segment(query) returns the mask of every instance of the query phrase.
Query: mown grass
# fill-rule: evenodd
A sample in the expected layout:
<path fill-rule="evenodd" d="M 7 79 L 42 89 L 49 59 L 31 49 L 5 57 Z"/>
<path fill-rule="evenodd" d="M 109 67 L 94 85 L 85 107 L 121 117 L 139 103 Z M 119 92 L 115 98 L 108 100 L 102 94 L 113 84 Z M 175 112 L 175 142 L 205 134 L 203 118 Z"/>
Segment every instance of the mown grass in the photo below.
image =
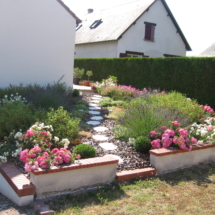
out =
<path fill-rule="evenodd" d="M 175 214 L 182 215 L 201 214 L 208 215 L 215 214 L 215 206 L 213 203 L 215 196 L 215 163 L 210 163 L 201 165 L 156 177 L 141 180 L 137 180 L 127 183 L 119 184 L 113 184 L 108 187 L 104 187 L 97 190 L 74 197 L 70 195 L 53 199 L 48 203 L 52 209 L 56 210 L 56 215 L 110 215 L 114 214 L 121 215 L 142 215 L 149 214 L 168 215 Z"/>

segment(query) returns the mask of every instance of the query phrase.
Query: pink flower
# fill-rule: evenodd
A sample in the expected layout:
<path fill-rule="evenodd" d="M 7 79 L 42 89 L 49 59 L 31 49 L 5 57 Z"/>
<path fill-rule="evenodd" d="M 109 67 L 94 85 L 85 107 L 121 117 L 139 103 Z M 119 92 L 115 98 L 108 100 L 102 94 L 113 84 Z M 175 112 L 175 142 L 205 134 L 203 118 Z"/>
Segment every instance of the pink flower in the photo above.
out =
<path fill-rule="evenodd" d="M 165 126 L 161 126 L 160 129 L 165 130 L 168 128 Z"/>
<path fill-rule="evenodd" d="M 153 140 L 151 143 L 152 147 L 155 148 L 161 148 L 160 141 L 160 139 L 155 139 L 157 140 Z"/>
<path fill-rule="evenodd" d="M 177 130 L 180 134 L 181 135 L 185 137 L 189 136 L 188 135 L 188 131 L 184 129 L 179 129 Z"/>
<path fill-rule="evenodd" d="M 174 136 L 175 135 L 175 131 L 174 131 L 170 129 L 166 129 L 164 133 L 169 135 L 170 136 Z"/>
<path fill-rule="evenodd" d="M 64 154 L 63 157 L 63 161 L 68 164 L 69 163 L 70 163 L 71 158 L 68 154 Z"/>
<path fill-rule="evenodd" d="M 196 144 L 198 140 L 196 138 L 192 137 L 191 140 L 192 144 Z"/>
<path fill-rule="evenodd" d="M 31 172 L 31 165 L 30 167 L 29 163 L 25 163 L 25 167 L 24 167 L 26 172 Z"/>
<path fill-rule="evenodd" d="M 210 131 L 214 130 L 213 129 L 213 127 L 214 126 L 211 125 L 207 126 L 207 130 Z"/>
<path fill-rule="evenodd" d="M 60 150 L 58 148 L 54 148 L 51 152 L 54 154 L 58 152 Z"/>
<path fill-rule="evenodd" d="M 178 121 L 172 121 L 172 125 L 179 127 L 180 127 L 180 123 L 179 125 Z"/>
<path fill-rule="evenodd" d="M 34 132 L 30 130 L 27 130 L 26 135 L 25 134 L 26 138 L 30 139 L 34 134 Z"/>
<path fill-rule="evenodd" d="M 44 160 L 39 163 L 40 167 L 45 169 L 49 168 L 49 164 Z"/>
<path fill-rule="evenodd" d="M 166 94 L 166 91 L 163 91 L 160 93 L 165 94 Z"/>
<path fill-rule="evenodd" d="M 28 161 L 28 159 L 27 155 L 29 150 L 27 149 L 26 149 L 22 151 L 20 155 L 20 159 L 25 163 L 29 162 Z"/>
<path fill-rule="evenodd" d="M 82 158 L 81 157 L 81 155 L 79 154 L 75 157 L 78 159 Z"/>

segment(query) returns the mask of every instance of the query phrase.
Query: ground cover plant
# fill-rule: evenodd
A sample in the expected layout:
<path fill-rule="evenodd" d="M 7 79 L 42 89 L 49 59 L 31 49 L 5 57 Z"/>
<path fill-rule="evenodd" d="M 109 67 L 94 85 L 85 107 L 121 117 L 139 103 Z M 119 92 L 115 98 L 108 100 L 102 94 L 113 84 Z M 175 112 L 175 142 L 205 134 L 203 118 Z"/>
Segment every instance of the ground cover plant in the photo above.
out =
<path fill-rule="evenodd" d="M 167 174 L 150 178 L 137 180 L 130 182 L 118 184 L 112 184 L 111 186 L 101 187 L 96 191 L 93 191 L 75 196 L 68 195 L 55 198 L 46 202 L 51 208 L 56 211 L 55 215 L 65 215 L 69 214 L 80 215 L 82 214 L 87 215 L 105 215 L 119 214 L 138 215 L 155 214 L 164 215 L 162 214 L 169 215 L 175 214 L 182 215 L 186 214 L 189 215 L 193 214 L 200 215 L 204 214 L 209 215 L 214 214 L 215 206 L 211 203 L 215 197 L 214 189 L 215 189 L 215 163 L 210 163 L 208 164 L 203 164 L 190 168 Z"/>

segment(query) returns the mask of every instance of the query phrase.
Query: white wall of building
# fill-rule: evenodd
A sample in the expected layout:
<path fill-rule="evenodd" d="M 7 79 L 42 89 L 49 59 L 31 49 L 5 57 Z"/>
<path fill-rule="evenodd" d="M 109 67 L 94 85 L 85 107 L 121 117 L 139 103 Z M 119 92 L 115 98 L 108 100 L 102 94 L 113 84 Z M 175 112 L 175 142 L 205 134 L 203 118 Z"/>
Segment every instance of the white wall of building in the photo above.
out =
<path fill-rule="evenodd" d="M 75 58 L 116 58 L 117 56 L 117 41 L 112 41 L 112 42 L 94 43 L 89 44 L 75 45 Z"/>
<path fill-rule="evenodd" d="M 146 12 L 137 20 L 136 24 L 131 26 L 127 32 L 122 36 L 118 43 L 118 50 L 117 57 L 120 53 L 124 53 L 127 51 L 142 52 L 146 55 L 150 57 L 161 57 L 165 54 L 184 56 L 186 55 L 185 45 L 179 33 L 176 33 L 177 30 L 169 16 L 167 16 L 167 12 L 160 0 L 157 0 L 151 7 L 148 12 Z M 155 41 L 153 42 L 144 40 L 145 32 L 145 26 L 144 22 L 156 23 L 155 32 Z"/>
<path fill-rule="evenodd" d="M 56 0 L 0 0 L 0 27 L 1 31 L 0 38 L 0 87 L 6 87 L 10 84 L 17 85 L 21 83 L 25 84 L 36 83 L 42 85 L 55 82 L 64 75 L 63 81 L 72 87 L 73 67 L 75 32 L 76 21 Z"/>

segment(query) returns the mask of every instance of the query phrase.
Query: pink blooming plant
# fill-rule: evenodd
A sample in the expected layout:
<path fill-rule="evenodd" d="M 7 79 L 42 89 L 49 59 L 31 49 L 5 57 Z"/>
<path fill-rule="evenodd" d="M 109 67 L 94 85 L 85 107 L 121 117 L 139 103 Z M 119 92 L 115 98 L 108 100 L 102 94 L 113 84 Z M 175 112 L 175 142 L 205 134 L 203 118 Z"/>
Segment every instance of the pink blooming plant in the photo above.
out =
<path fill-rule="evenodd" d="M 168 128 L 163 131 L 163 133 L 158 136 L 159 132 L 155 131 L 151 131 L 150 134 L 150 138 L 151 136 L 152 140 L 151 144 L 153 148 L 167 148 L 171 146 L 173 144 L 177 145 L 180 149 L 190 151 L 192 148 L 192 144 L 196 144 L 197 143 L 197 139 L 193 137 L 189 137 L 189 133 L 188 130 L 183 129 L 179 127 L 181 125 L 176 121 L 174 121 L 170 124 L 172 124 L 173 128 Z"/>

